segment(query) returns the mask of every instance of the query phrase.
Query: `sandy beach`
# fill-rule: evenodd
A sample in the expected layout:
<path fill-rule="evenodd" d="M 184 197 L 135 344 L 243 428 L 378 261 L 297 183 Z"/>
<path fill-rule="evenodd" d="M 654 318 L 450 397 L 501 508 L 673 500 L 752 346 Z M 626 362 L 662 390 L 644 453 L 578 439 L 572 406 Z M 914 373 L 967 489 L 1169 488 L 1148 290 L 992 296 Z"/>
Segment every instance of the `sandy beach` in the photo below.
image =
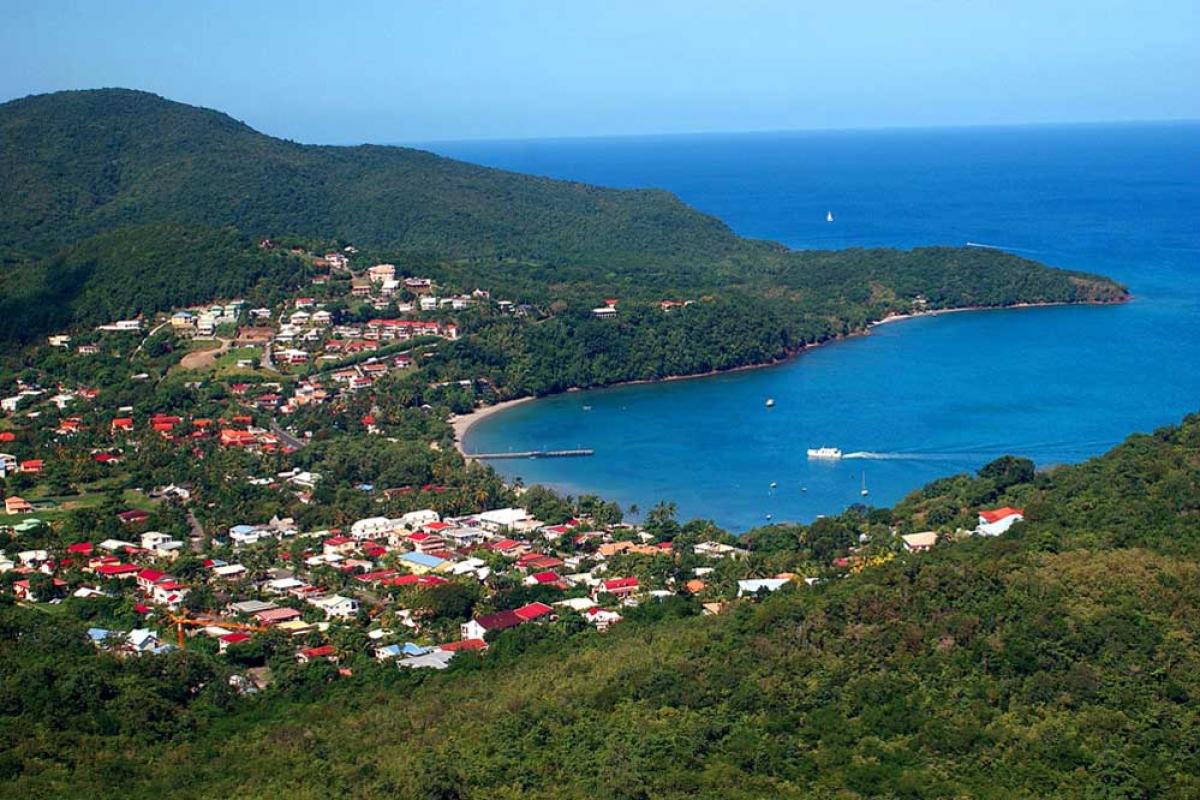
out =
<path fill-rule="evenodd" d="M 454 431 L 456 447 L 465 456 L 469 457 L 463 447 L 465 436 L 471 427 L 486 418 L 517 405 L 531 401 L 537 398 L 531 396 L 505 401 L 492 405 L 479 408 L 470 413 L 456 416 L 448 419 Z"/>

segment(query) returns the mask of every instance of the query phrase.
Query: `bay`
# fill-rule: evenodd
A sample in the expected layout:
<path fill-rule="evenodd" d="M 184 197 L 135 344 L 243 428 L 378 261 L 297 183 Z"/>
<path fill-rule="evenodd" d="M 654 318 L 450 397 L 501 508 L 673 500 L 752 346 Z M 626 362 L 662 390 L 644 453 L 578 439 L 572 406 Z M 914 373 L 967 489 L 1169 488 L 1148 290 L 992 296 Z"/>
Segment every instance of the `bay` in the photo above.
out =
<path fill-rule="evenodd" d="M 503 474 L 577 493 L 592 492 L 646 509 L 661 499 L 676 501 L 682 517 L 706 517 L 738 532 L 771 520 L 809 520 L 861 501 L 887 506 L 933 478 L 973 469 L 1006 452 L 1029 456 L 1042 466 L 1078 461 L 1106 450 L 1129 434 L 1176 421 L 1200 406 L 1200 123 L 1177 123 L 786 133 L 425 144 L 452 157 L 520 171 L 620 187 L 660 186 L 729 223 L 738 233 L 807 248 L 977 243 L 998 246 L 1049 264 L 1107 274 L 1129 285 L 1135 300 L 1120 307 L 1061 307 L 951 314 L 874 327 L 871 334 L 813 350 L 784 365 L 706 378 L 566 394 L 515 407 L 480 422 L 467 435 L 468 452 L 585 447 L 597 450 L 591 458 L 493 462 Z M 866 456 L 824 464 L 808 460 L 805 449 L 825 445 Z"/>

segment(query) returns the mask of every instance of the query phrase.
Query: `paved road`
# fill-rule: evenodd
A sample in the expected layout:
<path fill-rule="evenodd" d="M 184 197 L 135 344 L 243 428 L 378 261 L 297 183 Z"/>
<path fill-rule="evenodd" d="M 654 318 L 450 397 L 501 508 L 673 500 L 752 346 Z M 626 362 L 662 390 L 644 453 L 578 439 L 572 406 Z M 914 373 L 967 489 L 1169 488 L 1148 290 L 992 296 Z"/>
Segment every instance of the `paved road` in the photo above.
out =
<path fill-rule="evenodd" d="M 298 450 L 306 446 L 308 442 L 291 434 L 279 426 L 273 418 L 270 424 L 270 431 L 285 445 L 295 450 Z"/>

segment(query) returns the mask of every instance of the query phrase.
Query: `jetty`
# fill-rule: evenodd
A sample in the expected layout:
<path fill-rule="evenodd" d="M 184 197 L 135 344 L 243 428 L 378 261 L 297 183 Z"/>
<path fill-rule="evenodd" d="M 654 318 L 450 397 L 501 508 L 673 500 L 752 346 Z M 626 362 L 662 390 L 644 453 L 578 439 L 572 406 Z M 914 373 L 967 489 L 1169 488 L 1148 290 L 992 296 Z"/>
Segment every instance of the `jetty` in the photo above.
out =
<path fill-rule="evenodd" d="M 547 450 L 516 451 L 495 453 L 477 453 L 465 454 L 465 458 L 482 459 L 512 459 L 577 457 L 590 456 L 594 454 L 594 449 L 585 449 Z"/>

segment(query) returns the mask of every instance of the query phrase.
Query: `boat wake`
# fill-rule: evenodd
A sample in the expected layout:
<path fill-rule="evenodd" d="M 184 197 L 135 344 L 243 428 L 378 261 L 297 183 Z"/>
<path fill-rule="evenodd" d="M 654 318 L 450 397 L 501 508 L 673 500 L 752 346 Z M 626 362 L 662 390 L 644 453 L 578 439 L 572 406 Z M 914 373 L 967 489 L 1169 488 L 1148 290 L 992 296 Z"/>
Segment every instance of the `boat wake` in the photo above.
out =
<path fill-rule="evenodd" d="M 895 452 L 891 453 L 867 451 L 858 451 L 843 454 L 841 459 L 880 460 L 891 460 L 952 461 L 971 460 L 978 457 L 987 457 L 991 454 L 962 452 L 954 453 L 913 453 Z"/>

